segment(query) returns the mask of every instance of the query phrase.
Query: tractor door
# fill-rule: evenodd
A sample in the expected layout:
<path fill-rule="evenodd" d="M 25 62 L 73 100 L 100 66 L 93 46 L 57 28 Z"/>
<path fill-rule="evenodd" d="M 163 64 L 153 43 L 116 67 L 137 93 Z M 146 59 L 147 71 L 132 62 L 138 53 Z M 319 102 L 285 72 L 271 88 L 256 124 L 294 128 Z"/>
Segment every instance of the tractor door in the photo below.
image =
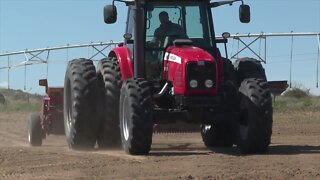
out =
<path fill-rule="evenodd" d="M 147 8 L 146 15 L 146 38 L 145 57 L 145 61 L 146 73 L 147 79 L 161 79 L 162 66 L 165 48 L 170 45 L 174 39 L 179 38 L 186 38 L 183 28 L 182 8 L 178 6 L 168 5 L 168 1 L 167 4 L 163 4 L 159 6 L 152 4 L 148 6 L 153 8 Z M 168 20 L 167 25 L 161 22 L 161 14 L 165 13 L 164 16 L 168 16 Z"/>

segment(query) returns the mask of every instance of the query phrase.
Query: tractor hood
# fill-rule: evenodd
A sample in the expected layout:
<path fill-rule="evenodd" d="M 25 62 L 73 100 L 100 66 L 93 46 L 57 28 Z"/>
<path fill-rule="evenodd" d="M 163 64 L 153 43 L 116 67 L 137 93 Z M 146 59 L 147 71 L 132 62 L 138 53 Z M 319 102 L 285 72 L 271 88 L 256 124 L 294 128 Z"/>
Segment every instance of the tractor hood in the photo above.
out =
<path fill-rule="evenodd" d="M 187 95 L 191 95 L 195 94 L 199 95 L 204 94 L 215 94 L 217 91 L 217 69 L 216 60 L 207 52 L 202 49 L 197 47 L 187 46 L 171 46 L 168 47 L 164 56 L 164 78 L 172 82 L 174 89 L 174 94 Z M 207 79 L 211 79 L 214 86 L 210 88 L 206 88 L 204 84 Z M 195 88 L 190 87 L 190 80 L 196 80 L 199 85 Z"/>
<path fill-rule="evenodd" d="M 167 61 L 175 62 L 179 64 L 184 64 L 190 61 L 196 61 L 200 60 L 207 61 L 212 61 L 214 60 L 212 56 L 207 52 L 202 49 L 195 47 L 188 47 L 190 46 L 182 47 L 176 47 L 172 46 L 168 48 L 167 49 L 167 50 L 164 57 L 164 60 Z"/>

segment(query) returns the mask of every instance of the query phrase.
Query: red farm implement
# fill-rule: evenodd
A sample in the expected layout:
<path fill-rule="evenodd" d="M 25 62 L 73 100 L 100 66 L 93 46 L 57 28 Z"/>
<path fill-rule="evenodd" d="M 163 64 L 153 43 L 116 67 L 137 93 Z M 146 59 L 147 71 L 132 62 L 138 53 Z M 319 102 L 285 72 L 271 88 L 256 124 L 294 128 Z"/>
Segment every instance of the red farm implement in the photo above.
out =
<path fill-rule="evenodd" d="M 40 86 L 45 86 L 46 91 L 46 95 L 42 97 L 41 109 L 39 113 L 31 114 L 28 120 L 28 140 L 30 145 L 35 146 L 42 146 L 42 140 L 46 138 L 50 134 L 58 134 L 56 135 L 64 134 L 63 113 L 63 87 L 48 87 L 47 79 L 43 79 L 38 81 Z"/>

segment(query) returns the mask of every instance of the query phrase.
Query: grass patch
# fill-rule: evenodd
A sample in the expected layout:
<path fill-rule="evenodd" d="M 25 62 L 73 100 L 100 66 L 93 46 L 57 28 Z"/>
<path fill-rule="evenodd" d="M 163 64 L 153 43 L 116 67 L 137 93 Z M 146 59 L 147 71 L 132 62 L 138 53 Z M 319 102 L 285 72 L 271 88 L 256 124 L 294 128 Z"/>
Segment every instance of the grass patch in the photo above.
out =
<path fill-rule="evenodd" d="M 16 102 L 14 103 L 4 104 L 0 104 L 0 112 L 36 112 L 40 111 L 41 104 L 39 103 L 32 103 L 20 102 Z"/>
<path fill-rule="evenodd" d="M 15 90 L 9 89 L 11 90 L 5 89 L 0 89 L 0 93 L 2 96 L 2 100 L 1 102 L 5 104 L 0 104 L 0 112 L 38 112 L 40 111 L 41 103 L 42 96 L 37 94 L 32 94 L 24 92 L 21 90 Z M 4 97 L 4 102 L 3 100 Z"/>
<path fill-rule="evenodd" d="M 320 98 L 318 97 L 310 97 L 300 98 L 286 97 L 280 96 L 282 97 L 277 97 L 276 100 L 273 104 L 274 111 L 284 112 L 295 111 L 319 111 L 320 109 Z"/>

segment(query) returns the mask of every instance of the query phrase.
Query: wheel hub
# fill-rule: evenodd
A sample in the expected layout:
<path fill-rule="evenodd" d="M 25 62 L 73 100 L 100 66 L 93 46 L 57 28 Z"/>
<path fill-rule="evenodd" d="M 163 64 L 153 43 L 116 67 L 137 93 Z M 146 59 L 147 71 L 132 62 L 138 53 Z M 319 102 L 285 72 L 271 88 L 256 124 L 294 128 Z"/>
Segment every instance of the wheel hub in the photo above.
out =
<path fill-rule="evenodd" d="M 124 98 L 122 112 L 121 111 L 122 115 L 121 125 L 122 127 L 122 132 L 125 140 L 128 141 L 129 137 L 129 133 L 128 120 L 128 114 L 127 109 L 129 108 L 128 105 L 128 98 L 126 95 Z"/>
<path fill-rule="evenodd" d="M 28 141 L 30 144 L 31 140 L 31 133 L 29 129 L 28 131 Z"/>
<path fill-rule="evenodd" d="M 70 129 L 72 125 L 72 113 L 73 115 L 72 110 L 72 95 L 70 90 L 68 91 L 67 92 L 67 96 L 66 94 L 67 98 L 66 104 L 67 110 L 67 120 L 66 118 L 67 123 L 66 123 L 68 131 L 70 131 Z M 67 89 L 70 89 L 70 81 L 68 84 L 69 88 Z"/>

